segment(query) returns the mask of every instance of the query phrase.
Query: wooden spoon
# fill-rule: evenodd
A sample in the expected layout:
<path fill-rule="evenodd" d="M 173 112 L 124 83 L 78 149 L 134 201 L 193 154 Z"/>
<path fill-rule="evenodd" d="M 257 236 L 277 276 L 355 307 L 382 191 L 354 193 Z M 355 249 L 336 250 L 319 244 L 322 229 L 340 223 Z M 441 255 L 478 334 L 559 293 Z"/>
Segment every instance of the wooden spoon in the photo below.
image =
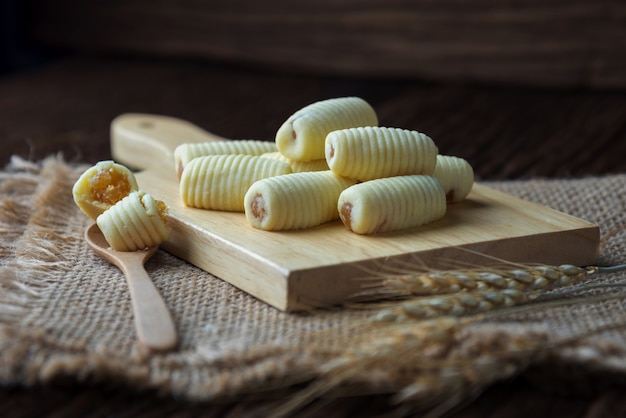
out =
<path fill-rule="evenodd" d="M 118 251 L 111 249 L 104 236 L 95 222 L 85 230 L 85 239 L 90 247 L 103 258 L 118 267 L 125 275 L 130 293 L 137 335 L 140 344 L 151 351 L 166 351 L 174 349 L 178 343 L 175 327 L 170 313 L 164 301 L 148 275 L 144 267 L 145 262 L 159 249 L 155 246 L 141 251 Z"/>

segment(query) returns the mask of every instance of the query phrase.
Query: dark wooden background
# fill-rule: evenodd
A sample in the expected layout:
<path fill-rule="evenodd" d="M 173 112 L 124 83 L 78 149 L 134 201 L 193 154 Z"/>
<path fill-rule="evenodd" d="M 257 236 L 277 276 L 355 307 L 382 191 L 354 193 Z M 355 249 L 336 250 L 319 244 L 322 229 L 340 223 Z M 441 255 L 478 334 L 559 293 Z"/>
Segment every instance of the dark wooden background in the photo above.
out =
<path fill-rule="evenodd" d="M 331 97 L 358 95 L 369 101 L 377 111 L 382 125 L 414 129 L 429 134 L 437 143 L 441 152 L 466 158 L 472 163 L 480 179 L 518 179 L 542 176 L 566 177 L 626 171 L 626 90 L 594 91 L 583 89 L 555 89 L 397 79 L 376 79 L 284 73 L 220 63 L 114 56 L 85 58 L 81 57 L 49 62 L 42 68 L 8 76 L 1 80 L 0 105 L 0 134 L 13 153 L 36 159 L 61 150 L 68 160 L 93 162 L 109 156 L 109 124 L 116 115 L 128 112 L 154 113 L 182 118 L 226 138 L 252 138 L 272 140 L 278 127 L 294 111 L 311 102 Z M 10 153 L 6 152 L 0 158 L 0 163 L 7 163 Z"/>
<path fill-rule="evenodd" d="M 620 0 L 475 0 L 470 2 L 459 0 L 284 0 L 257 1 L 245 0 L 217 0 L 202 2 L 193 0 L 161 1 L 138 0 L 116 1 L 34 0 L 32 5 L 36 39 L 81 50 L 117 50 L 173 56 L 198 57 L 245 63 L 274 69 L 331 74 L 424 78 L 531 84 L 549 86 L 626 87 L 626 3 Z"/>
<path fill-rule="evenodd" d="M 254 2 L 250 1 L 179 2 L 34 0 L 1 3 L 11 16 L 1 18 L 5 29 L 0 82 L 0 165 L 5 166 L 14 154 L 34 161 L 60 151 L 68 161 L 92 163 L 109 157 L 109 124 L 116 115 L 128 112 L 154 113 L 182 118 L 224 137 L 272 140 L 278 126 L 295 110 L 316 100 L 349 95 L 362 96 L 376 108 L 381 124 L 418 130 L 433 136 L 442 153 L 464 156 L 474 165 L 478 179 L 572 178 L 626 172 L 626 8 L 621 1 L 454 1 L 306 1 L 296 4 L 283 1 Z M 34 388 L 0 386 L 0 415 L 12 417 L 66 417 L 265 416 L 270 401 L 253 402 L 189 403 L 112 384 L 77 382 L 69 379 Z M 456 417 L 501 417 L 552 416 L 597 418 L 626 416 L 620 384 L 597 379 L 572 391 L 572 384 L 532 374 L 497 385 L 457 413 Z M 380 416 L 388 407 L 384 396 L 333 401 L 314 416 Z"/>

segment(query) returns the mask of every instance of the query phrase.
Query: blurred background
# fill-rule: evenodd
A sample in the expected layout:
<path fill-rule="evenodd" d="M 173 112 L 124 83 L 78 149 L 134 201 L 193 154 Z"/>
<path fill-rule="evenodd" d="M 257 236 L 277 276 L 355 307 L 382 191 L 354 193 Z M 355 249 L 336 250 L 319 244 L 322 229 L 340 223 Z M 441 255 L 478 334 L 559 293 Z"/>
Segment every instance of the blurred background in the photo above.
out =
<path fill-rule="evenodd" d="M 503 2 L 480 0 L 469 3 L 456 0 L 306 0 L 295 3 L 282 0 L 149 1 L 2 0 L 2 54 L 0 86 L 0 133 L 12 152 L 34 160 L 61 150 L 68 160 L 91 162 L 108 156 L 109 121 L 123 112 L 157 113 L 182 118 L 224 137 L 273 140 L 276 129 L 294 111 L 316 100 L 355 94 L 369 100 L 378 112 L 381 125 L 414 129 L 432 136 L 442 152 L 468 158 L 482 179 L 516 179 L 543 176 L 570 176 L 623 171 L 624 163 L 615 156 L 625 151 L 626 5 L 618 0 L 518 0 Z M 10 157 L 6 153 L 0 162 L 4 165 Z"/>
<path fill-rule="evenodd" d="M 260 4 L 247 0 L 199 2 L 191 0 L 175 1 L 115 1 L 31 0 L 27 1 L 3 0 L 5 10 L 3 26 L 8 48 L 6 67 L 16 69 L 37 62 L 38 56 L 31 54 L 42 47 L 56 47 L 83 53 L 108 52 L 226 61 L 277 70 L 352 76 L 398 77 L 507 83 L 544 86 L 611 88 L 624 86 L 626 82 L 624 4 L 615 0 L 552 0 L 546 1 L 520 0 L 501 2 L 482 0 L 468 3 L 456 0 L 427 1 L 381 0 L 305 0 L 294 4 L 285 0 L 274 0 Z"/>
<path fill-rule="evenodd" d="M 32 9 L 27 2 L 22 2 L 14 0 L 0 0 L 0 76 L 6 77 L 11 74 L 27 70 L 42 64 L 51 59 L 61 56 L 61 51 L 50 45 L 35 40 L 31 31 L 32 27 L 32 14 L 28 11 Z"/>
<path fill-rule="evenodd" d="M 272 140 L 280 124 L 299 108 L 318 100 L 354 94 L 368 100 L 378 112 L 380 124 L 422 131 L 434 139 L 442 153 L 466 158 L 474 167 L 478 180 L 516 180 L 543 177 L 571 178 L 626 172 L 626 4 L 620 0 L 353 0 L 210 0 L 107 0 L 0 0 L 0 166 L 5 167 L 13 154 L 34 161 L 60 152 L 67 161 L 89 163 L 110 158 L 109 129 L 112 119 L 125 112 L 153 113 L 182 118 L 223 137 Z M 177 409 L 180 404 L 141 397 L 116 389 L 71 388 L 67 390 L 52 388 L 26 390 L 2 388 L 0 400 L 12 403 L 25 416 L 40 416 L 54 410 L 89 417 L 94 405 L 118 416 L 130 402 L 139 402 L 146 414 Z M 578 393 L 574 401 L 551 397 L 517 381 L 495 390 L 464 416 L 521 416 L 548 410 L 574 413 L 587 404 Z"/>

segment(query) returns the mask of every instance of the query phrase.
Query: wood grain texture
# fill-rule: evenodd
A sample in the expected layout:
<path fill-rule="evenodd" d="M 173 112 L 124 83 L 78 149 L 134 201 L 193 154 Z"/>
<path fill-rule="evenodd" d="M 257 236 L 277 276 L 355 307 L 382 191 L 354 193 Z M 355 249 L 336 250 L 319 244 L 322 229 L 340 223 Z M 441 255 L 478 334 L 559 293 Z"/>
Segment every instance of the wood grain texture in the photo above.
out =
<path fill-rule="evenodd" d="M 334 75 L 422 78 L 436 80 L 458 80 L 550 86 L 626 87 L 626 4 L 618 0 L 552 0 L 548 1 L 518 0 L 512 2 L 476 1 L 469 3 L 453 0 L 432 1 L 380 0 L 308 0 L 295 3 L 284 0 L 257 2 L 247 0 L 200 2 L 187 0 L 154 2 L 139 0 L 112 3 L 100 1 L 78 2 L 67 0 L 43 1 L 34 1 L 32 34 L 39 42 L 84 51 L 118 51 L 166 56 L 204 58 L 249 64 L 264 68 Z"/>
<path fill-rule="evenodd" d="M 596 264 L 599 253 L 599 229 L 587 222 L 553 210 L 476 184 L 465 201 L 450 205 L 444 218 L 421 227 L 372 235 L 351 234 L 340 221 L 326 223 L 317 227 L 299 230 L 267 232 L 253 228 L 242 213 L 189 208 L 181 201 L 173 154 L 176 146 L 185 143 L 215 140 L 213 135 L 176 118 L 145 114 L 124 114 L 112 121 L 112 152 L 116 161 L 145 170 L 136 175 L 139 187 L 168 204 L 172 236 L 160 246 L 167 251 L 209 272 L 273 306 L 285 311 L 338 304 L 361 292 L 364 276 L 371 280 L 372 273 L 401 262 L 421 262 L 432 268 L 446 268 L 436 260 L 453 258 L 474 264 L 484 264 L 486 260 L 483 256 L 457 250 L 465 248 L 512 262 L 587 265 Z M 141 158 L 136 157 L 141 148 Z"/>

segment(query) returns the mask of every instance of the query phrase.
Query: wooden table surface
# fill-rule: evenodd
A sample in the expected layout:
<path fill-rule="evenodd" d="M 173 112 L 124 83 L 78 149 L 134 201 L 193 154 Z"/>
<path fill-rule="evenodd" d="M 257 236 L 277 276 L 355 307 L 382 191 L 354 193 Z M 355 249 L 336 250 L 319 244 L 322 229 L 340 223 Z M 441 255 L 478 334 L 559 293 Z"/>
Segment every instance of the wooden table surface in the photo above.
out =
<path fill-rule="evenodd" d="M 115 116 L 128 112 L 153 113 L 183 118 L 223 137 L 272 140 L 277 127 L 295 110 L 314 101 L 332 97 L 354 95 L 363 97 L 377 109 L 381 125 L 414 129 L 428 134 L 436 141 L 442 153 L 460 156 L 470 160 L 480 180 L 525 179 L 536 177 L 576 177 L 626 172 L 626 91 L 597 91 L 530 88 L 492 85 L 443 84 L 405 79 L 358 79 L 269 72 L 251 68 L 233 67 L 198 61 L 168 61 L 122 57 L 64 58 L 24 72 L 0 77 L 0 137 L 3 149 L 0 155 L 0 165 L 5 166 L 14 154 L 34 161 L 60 151 L 68 161 L 93 163 L 111 157 L 109 147 L 109 124 Z M 192 404 L 147 393 L 137 393 L 114 386 L 79 385 L 70 381 L 30 389 L 5 387 L 0 390 L 0 415 L 9 417 L 192 416 L 220 417 L 263 416 L 264 402 L 248 403 Z M 626 406 L 617 383 L 598 388 L 591 387 L 565 394 L 560 392 L 564 385 L 522 377 L 496 385 L 476 400 L 455 413 L 454 417 L 519 417 L 526 416 L 611 417 L 626 416 Z M 384 397 L 369 397 L 366 402 L 357 398 L 330 403 L 314 416 L 379 416 L 386 408 Z"/>

